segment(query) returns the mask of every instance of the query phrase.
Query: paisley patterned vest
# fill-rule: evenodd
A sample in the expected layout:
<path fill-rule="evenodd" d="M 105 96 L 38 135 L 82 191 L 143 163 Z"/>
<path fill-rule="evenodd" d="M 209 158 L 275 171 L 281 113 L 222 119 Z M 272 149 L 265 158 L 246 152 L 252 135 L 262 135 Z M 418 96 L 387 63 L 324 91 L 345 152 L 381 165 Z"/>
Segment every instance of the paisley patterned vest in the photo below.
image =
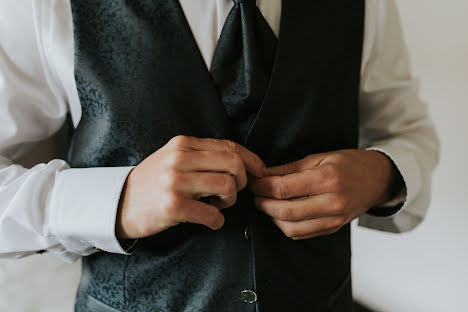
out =
<path fill-rule="evenodd" d="M 256 211 L 249 191 L 242 191 L 235 206 L 223 211 L 227 220 L 222 229 L 216 232 L 195 224 L 183 224 L 139 241 L 132 256 L 98 253 L 83 258 L 83 272 L 75 307 L 76 311 L 267 311 L 350 311 L 352 305 L 350 275 L 350 229 L 347 225 L 335 234 L 299 241 L 290 240 L 263 214 Z M 82 109 L 82 118 L 74 133 L 69 153 L 69 162 L 74 167 L 119 166 L 136 165 L 175 136 L 181 134 L 199 137 L 230 138 L 230 127 L 223 107 L 178 0 L 72 0 L 75 42 L 75 76 Z M 358 143 L 358 101 L 364 20 L 364 0 L 334 1 L 295 0 L 283 2 L 279 42 L 268 89 L 249 133 L 242 144 L 260 156 L 268 166 L 278 165 L 299 159 L 313 153 L 356 147 Z M 258 299 L 253 303 L 246 303 L 240 295 L 244 289 L 254 291 Z"/>

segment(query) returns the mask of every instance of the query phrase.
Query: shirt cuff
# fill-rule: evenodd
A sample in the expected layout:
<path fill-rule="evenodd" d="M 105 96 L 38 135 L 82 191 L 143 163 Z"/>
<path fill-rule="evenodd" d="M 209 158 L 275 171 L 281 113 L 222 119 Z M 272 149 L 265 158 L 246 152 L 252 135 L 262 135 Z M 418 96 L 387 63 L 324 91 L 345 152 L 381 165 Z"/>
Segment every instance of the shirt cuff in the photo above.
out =
<path fill-rule="evenodd" d="M 421 175 L 420 168 L 413 153 L 403 148 L 389 144 L 390 145 L 374 146 L 365 149 L 381 152 L 390 158 L 393 162 L 403 178 L 405 186 L 403 190 L 394 198 L 388 202 L 378 207 L 373 208 L 366 214 L 360 217 L 359 224 L 363 226 L 380 230 L 395 232 L 404 232 L 412 229 L 421 222 L 421 218 L 417 216 L 411 217 L 415 214 L 411 210 L 411 206 L 421 191 Z M 399 224 L 394 224 L 397 219 Z"/>
<path fill-rule="evenodd" d="M 129 255 L 119 243 L 115 235 L 115 226 L 118 206 L 122 189 L 128 175 L 134 167 L 98 167 L 96 168 L 72 168 L 57 173 L 55 185 L 51 196 L 50 223 L 50 231 L 65 249 L 67 253 L 76 254 L 87 256 L 100 250 L 108 252 Z"/>

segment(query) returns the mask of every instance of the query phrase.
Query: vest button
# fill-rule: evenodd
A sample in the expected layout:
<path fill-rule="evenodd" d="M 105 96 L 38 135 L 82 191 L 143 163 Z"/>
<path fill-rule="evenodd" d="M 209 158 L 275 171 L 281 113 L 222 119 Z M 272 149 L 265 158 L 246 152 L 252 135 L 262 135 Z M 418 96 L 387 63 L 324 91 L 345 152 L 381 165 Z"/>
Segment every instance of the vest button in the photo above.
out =
<path fill-rule="evenodd" d="M 244 235 L 247 240 L 249 240 L 249 228 L 248 226 L 245 228 Z"/>
<path fill-rule="evenodd" d="M 257 301 L 257 295 L 254 291 L 250 290 L 243 290 L 241 293 L 241 297 L 244 301 L 244 302 L 252 304 L 253 303 Z"/>

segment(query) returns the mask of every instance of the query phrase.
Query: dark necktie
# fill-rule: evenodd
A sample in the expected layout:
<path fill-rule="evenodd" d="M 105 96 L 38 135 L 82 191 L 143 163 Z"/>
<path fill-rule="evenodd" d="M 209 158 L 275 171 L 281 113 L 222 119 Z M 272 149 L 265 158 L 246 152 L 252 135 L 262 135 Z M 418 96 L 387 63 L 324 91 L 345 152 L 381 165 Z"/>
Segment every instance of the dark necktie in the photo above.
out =
<path fill-rule="evenodd" d="M 234 0 L 234 6 L 230 12 L 225 23 L 215 51 L 211 67 L 211 74 L 225 109 L 232 128 L 233 139 L 241 143 L 246 137 L 250 127 L 259 109 L 267 89 L 275 57 L 278 40 L 256 5 L 256 0 Z"/>

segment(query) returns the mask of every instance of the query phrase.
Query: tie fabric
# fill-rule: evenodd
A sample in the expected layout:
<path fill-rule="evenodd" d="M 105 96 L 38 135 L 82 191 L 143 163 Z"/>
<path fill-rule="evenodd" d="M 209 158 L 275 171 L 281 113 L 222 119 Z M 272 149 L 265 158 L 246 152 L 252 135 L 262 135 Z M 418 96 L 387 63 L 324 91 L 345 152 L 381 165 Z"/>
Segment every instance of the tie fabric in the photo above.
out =
<path fill-rule="evenodd" d="M 232 128 L 233 139 L 241 143 L 246 137 L 260 107 L 267 89 L 276 53 L 278 40 L 272 30 L 256 5 L 256 0 L 234 0 L 234 5 L 227 18 L 220 36 L 213 58 L 211 66 L 211 75 L 225 109 Z"/>

